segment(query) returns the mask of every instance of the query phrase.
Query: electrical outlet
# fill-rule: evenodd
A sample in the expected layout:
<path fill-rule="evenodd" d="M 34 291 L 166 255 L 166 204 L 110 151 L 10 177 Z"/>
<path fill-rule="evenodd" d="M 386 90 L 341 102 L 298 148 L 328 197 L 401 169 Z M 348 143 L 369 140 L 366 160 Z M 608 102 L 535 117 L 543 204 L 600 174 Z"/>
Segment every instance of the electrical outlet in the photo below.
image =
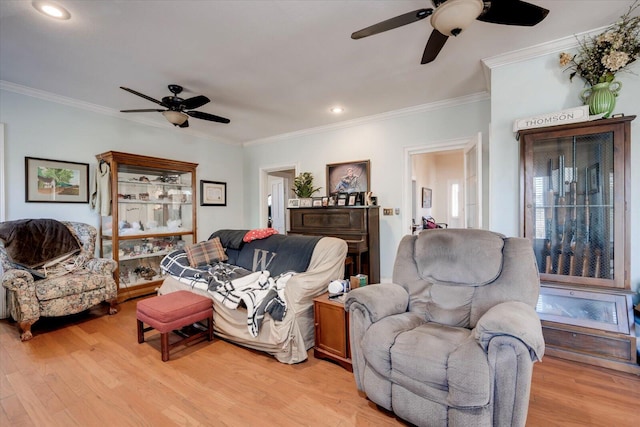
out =
<path fill-rule="evenodd" d="M 383 215 L 387 216 L 389 215 L 393 215 L 393 209 L 391 208 L 383 208 Z"/>

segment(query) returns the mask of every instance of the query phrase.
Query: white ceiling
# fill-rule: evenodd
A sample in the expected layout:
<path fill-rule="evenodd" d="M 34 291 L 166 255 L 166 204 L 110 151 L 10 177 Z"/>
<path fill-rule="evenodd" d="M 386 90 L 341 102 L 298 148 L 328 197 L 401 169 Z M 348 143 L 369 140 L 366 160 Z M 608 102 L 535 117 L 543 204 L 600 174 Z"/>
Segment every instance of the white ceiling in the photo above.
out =
<path fill-rule="evenodd" d="M 434 63 L 420 66 L 422 52 L 432 29 L 428 19 L 360 40 L 349 39 L 352 32 L 408 11 L 432 6 L 429 1 L 382 0 L 372 1 L 281 1 L 253 0 L 223 1 L 57 0 L 73 14 L 69 21 L 54 21 L 36 12 L 29 0 L 12 1 L 0 0 L 0 79 L 5 87 L 28 88 L 93 105 L 115 114 L 119 109 L 156 108 L 154 104 L 118 88 L 123 85 L 158 99 L 170 94 L 166 84 L 173 83 L 185 86 L 184 98 L 204 94 L 213 101 L 198 110 L 232 119 L 230 125 L 191 119 L 189 128 L 180 130 L 231 143 L 241 143 L 487 91 L 480 60 L 612 24 L 625 12 L 633 0 L 529 0 L 551 11 L 545 20 L 535 27 L 516 27 L 476 22 L 456 39 L 451 37 Z M 117 114 L 127 118 L 172 127 L 159 113 Z M 344 105 L 346 112 L 336 117 L 328 111 L 334 104 Z"/>

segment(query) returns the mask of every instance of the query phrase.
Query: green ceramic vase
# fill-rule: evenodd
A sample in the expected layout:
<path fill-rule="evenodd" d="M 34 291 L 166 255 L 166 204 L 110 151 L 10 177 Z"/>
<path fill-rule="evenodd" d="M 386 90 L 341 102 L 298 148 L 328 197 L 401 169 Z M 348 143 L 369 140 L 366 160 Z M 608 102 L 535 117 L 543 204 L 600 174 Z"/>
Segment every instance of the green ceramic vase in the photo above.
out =
<path fill-rule="evenodd" d="M 581 93 L 580 96 L 584 104 L 589 106 L 589 111 L 590 115 L 598 115 L 604 113 L 603 118 L 608 118 L 612 113 L 615 107 L 616 102 L 616 98 L 621 87 L 621 82 L 615 81 L 609 82 L 599 83 L 589 88 L 584 89 Z"/>

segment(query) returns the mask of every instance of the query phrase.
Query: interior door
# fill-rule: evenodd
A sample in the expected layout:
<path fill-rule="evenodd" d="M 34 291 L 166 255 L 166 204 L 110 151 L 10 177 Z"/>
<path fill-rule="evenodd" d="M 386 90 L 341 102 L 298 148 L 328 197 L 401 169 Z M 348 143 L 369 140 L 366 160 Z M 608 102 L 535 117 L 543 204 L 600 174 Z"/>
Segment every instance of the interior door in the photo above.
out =
<path fill-rule="evenodd" d="M 476 138 L 469 141 L 464 148 L 464 177 L 465 223 L 466 228 L 482 228 L 482 142 L 481 133 L 478 133 Z"/>
<path fill-rule="evenodd" d="M 272 178 L 271 183 L 271 210 L 272 228 L 276 229 L 281 234 L 286 234 L 285 223 L 285 215 L 284 202 L 285 198 L 284 189 L 284 178 Z"/>

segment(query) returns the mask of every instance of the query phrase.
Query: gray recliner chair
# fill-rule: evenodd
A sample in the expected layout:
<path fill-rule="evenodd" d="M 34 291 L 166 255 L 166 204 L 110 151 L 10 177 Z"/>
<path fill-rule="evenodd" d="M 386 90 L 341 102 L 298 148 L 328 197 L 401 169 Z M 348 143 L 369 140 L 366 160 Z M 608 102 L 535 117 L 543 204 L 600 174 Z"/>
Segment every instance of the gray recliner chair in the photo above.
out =
<path fill-rule="evenodd" d="M 465 229 L 438 229 L 423 231 L 418 235 L 404 236 L 399 246 L 393 272 L 393 283 L 371 285 L 352 290 L 347 297 L 344 308 L 350 312 L 350 339 L 354 375 L 358 389 L 365 392 L 370 400 L 417 426 L 525 426 L 527 414 L 533 363 L 543 357 L 544 345 L 540 321 L 535 311 L 539 290 L 538 270 L 530 243 L 522 238 L 508 238 L 489 231 Z"/>

